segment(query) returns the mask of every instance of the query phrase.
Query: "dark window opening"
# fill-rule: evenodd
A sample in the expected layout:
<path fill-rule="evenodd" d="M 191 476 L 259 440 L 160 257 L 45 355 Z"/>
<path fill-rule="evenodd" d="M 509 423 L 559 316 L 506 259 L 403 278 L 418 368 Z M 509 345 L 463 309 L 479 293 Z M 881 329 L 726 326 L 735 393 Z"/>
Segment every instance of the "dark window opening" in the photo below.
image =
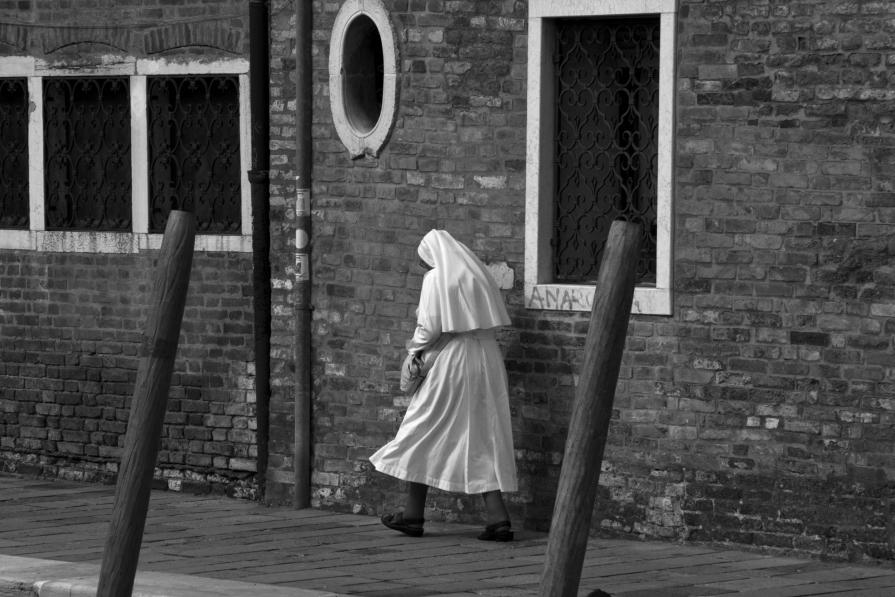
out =
<path fill-rule="evenodd" d="M 63 77 L 43 80 L 44 104 L 46 230 L 130 231 L 131 226 L 131 141 L 129 85 L 126 77 Z"/>
<path fill-rule="evenodd" d="M 149 232 L 163 233 L 170 209 L 190 211 L 196 215 L 197 231 L 202 233 L 241 234 L 241 179 L 239 143 L 239 85 L 237 76 L 167 76 L 150 78 L 148 88 L 149 183 Z"/>
<path fill-rule="evenodd" d="M 346 114 L 352 126 L 360 133 L 368 133 L 374 129 L 379 119 L 382 110 L 384 78 L 384 62 L 381 36 L 374 22 L 368 16 L 362 15 L 353 20 L 346 31 L 343 55 L 343 90 Z"/>
<path fill-rule="evenodd" d="M 555 56 L 556 98 L 554 156 L 555 181 L 553 247 L 554 281 L 564 283 L 592 283 L 596 279 L 610 225 L 617 218 L 640 222 L 644 232 L 641 255 L 637 267 L 638 285 L 656 284 L 656 216 L 658 143 L 659 17 L 557 20 Z"/>
<path fill-rule="evenodd" d="M 29 229 L 28 137 L 28 100 L 27 81 L 23 78 L 0 79 L 0 196 L 0 228 L 9 229 Z"/>

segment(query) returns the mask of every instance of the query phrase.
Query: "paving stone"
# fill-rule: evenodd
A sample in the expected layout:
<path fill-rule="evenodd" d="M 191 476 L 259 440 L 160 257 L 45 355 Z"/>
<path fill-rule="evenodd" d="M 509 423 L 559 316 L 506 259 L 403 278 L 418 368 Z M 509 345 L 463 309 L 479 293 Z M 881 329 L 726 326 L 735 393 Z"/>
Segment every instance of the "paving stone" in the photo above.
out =
<path fill-rule="evenodd" d="M 323 591 L 341 595 L 385 596 L 500 597 L 537 595 L 547 544 L 546 534 L 522 531 L 517 542 L 502 544 L 475 540 L 480 526 L 429 522 L 424 537 L 410 538 L 384 528 L 375 517 L 320 511 L 268 507 L 257 503 L 214 496 L 197 496 L 165 491 L 153 491 L 139 563 L 140 574 L 173 575 L 209 586 L 216 582 L 248 582 L 278 590 Z M 617 597 L 663 597 L 725 595 L 744 597 L 803 597 L 829 594 L 895 596 L 895 566 L 862 566 L 774 556 L 707 545 L 592 539 L 585 554 L 579 597 L 598 587 Z M 6 556 L 33 555 L 69 571 L 100 564 L 115 488 L 66 482 L 50 483 L 0 475 L 4 488 L 0 501 L 0 554 Z"/>

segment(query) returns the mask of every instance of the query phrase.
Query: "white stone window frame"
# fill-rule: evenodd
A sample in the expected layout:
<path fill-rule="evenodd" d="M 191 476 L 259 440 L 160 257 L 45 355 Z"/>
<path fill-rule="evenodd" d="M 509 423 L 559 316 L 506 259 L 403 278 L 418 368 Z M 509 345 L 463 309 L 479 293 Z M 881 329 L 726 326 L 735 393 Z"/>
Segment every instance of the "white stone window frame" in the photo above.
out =
<path fill-rule="evenodd" d="M 524 290 L 526 308 L 533 309 L 567 311 L 591 311 L 595 285 L 553 283 L 551 241 L 554 194 L 553 156 L 555 87 L 552 54 L 555 31 L 554 19 L 564 18 L 630 16 L 660 16 L 659 126 L 658 136 L 656 286 L 635 288 L 631 313 L 642 314 L 670 315 L 672 311 L 673 152 L 676 0 L 531 0 L 529 6 L 526 187 L 525 254 Z"/>
<path fill-rule="evenodd" d="M 388 138 L 395 121 L 397 108 L 397 63 L 398 55 L 395 32 L 387 9 L 381 0 L 346 0 L 338 12 L 332 27 L 329 57 L 329 85 L 330 105 L 334 126 L 338 136 L 352 158 L 358 158 L 366 155 L 377 157 Z M 349 29 L 353 21 L 360 16 L 365 16 L 373 22 L 379 34 L 383 53 L 383 95 L 378 122 L 368 131 L 359 131 L 352 123 L 346 110 L 343 73 L 344 50 Z"/>
<path fill-rule="evenodd" d="M 103 59 L 101 65 L 81 66 L 60 65 L 31 57 L 0 57 L 0 78 L 26 78 L 30 105 L 28 128 L 29 198 L 29 230 L 0 229 L 0 248 L 50 252 L 102 253 L 133 253 L 162 247 L 163 233 L 149 233 L 149 200 L 147 76 L 205 75 L 216 74 L 238 76 L 239 85 L 240 120 L 239 124 L 241 205 L 241 231 L 239 235 L 196 234 L 194 249 L 200 251 L 252 252 L 251 190 L 248 179 L 251 156 L 251 141 L 248 60 L 230 59 L 207 61 L 170 61 L 166 59 L 123 59 L 117 56 Z M 132 189 L 131 193 L 132 227 L 130 232 L 72 231 L 45 231 L 43 85 L 43 79 L 67 76 L 128 76 L 130 85 Z"/>

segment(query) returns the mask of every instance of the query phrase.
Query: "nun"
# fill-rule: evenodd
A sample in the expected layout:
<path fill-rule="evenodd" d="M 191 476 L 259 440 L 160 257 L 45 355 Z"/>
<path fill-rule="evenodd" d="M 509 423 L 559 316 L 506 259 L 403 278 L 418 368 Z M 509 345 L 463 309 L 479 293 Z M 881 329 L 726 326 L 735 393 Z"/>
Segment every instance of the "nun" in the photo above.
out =
<path fill-rule="evenodd" d="M 425 499 L 430 486 L 450 492 L 483 495 L 488 523 L 478 539 L 492 541 L 512 541 L 513 533 L 502 493 L 518 490 L 514 455 L 506 369 L 496 338 L 496 330 L 511 323 L 498 287 L 489 271 L 470 249 L 443 230 L 430 230 L 418 246 L 419 258 L 428 270 L 423 278 L 414 335 L 407 343 L 408 354 L 417 356 L 436 346 L 441 347 L 428 372 L 414 393 L 395 438 L 372 455 L 369 460 L 378 471 L 409 483 L 404 511 L 382 515 L 382 523 L 389 528 L 416 537 L 423 535 Z"/>

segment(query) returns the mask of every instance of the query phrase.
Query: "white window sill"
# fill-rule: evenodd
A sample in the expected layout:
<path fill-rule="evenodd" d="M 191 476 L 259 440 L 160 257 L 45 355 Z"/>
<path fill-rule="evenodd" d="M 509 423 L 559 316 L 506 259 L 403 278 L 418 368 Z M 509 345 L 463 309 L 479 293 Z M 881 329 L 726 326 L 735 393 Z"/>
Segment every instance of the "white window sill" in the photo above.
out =
<path fill-rule="evenodd" d="M 113 232 L 0 230 L 0 249 L 25 250 L 47 252 L 82 253 L 101 253 L 126 254 L 161 248 L 163 234 Z M 196 234 L 194 251 L 219 251 L 248 253 L 252 251 L 252 240 L 250 236 L 232 235 Z"/>

